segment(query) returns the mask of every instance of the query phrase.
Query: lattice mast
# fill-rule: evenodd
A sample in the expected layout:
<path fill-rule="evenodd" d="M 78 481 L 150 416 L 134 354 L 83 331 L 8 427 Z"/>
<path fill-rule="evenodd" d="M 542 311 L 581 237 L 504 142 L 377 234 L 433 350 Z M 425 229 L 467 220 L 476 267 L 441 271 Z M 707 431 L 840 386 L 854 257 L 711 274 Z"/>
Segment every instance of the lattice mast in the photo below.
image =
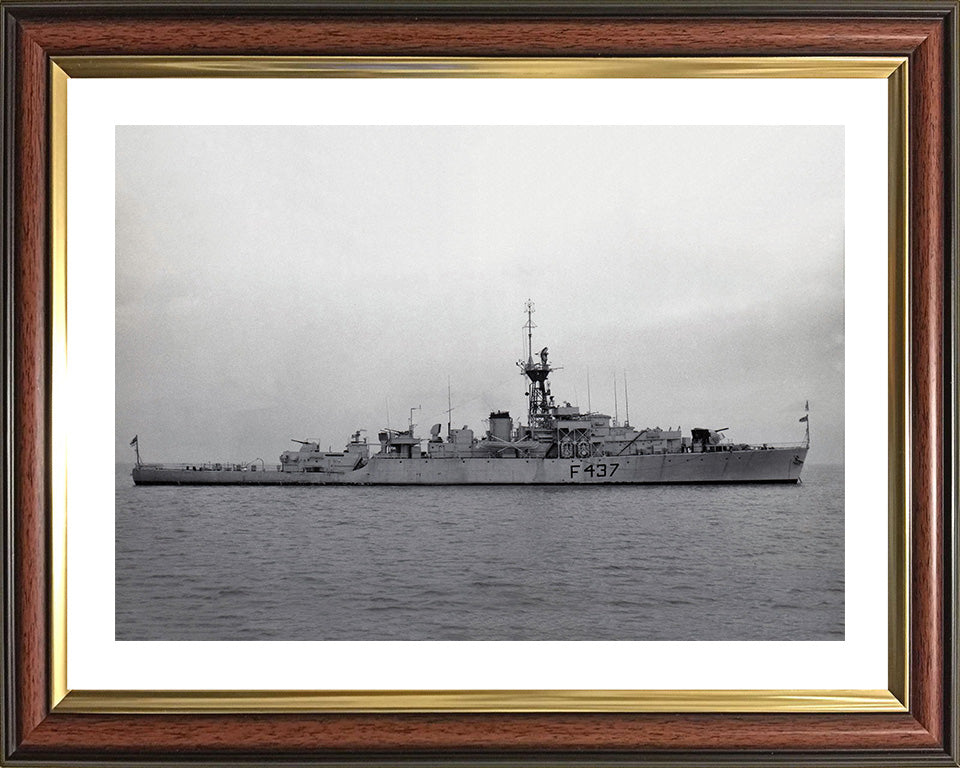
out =
<path fill-rule="evenodd" d="M 527 322 L 524 327 L 527 331 L 527 359 L 518 361 L 518 365 L 528 380 L 528 426 L 533 427 L 549 426 L 552 416 L 550 410 L 553 405 L 548 378 L 549 374 L 554 370 L 548 363 L 548 350 L 545 346 L 538 354 L 538 362 L 533 358 L 532 331 L 536 326 L 532 319 L 532 315 L 534 311 L 534 303 L 528 299 L 525 306 L 528 317 Z"/>

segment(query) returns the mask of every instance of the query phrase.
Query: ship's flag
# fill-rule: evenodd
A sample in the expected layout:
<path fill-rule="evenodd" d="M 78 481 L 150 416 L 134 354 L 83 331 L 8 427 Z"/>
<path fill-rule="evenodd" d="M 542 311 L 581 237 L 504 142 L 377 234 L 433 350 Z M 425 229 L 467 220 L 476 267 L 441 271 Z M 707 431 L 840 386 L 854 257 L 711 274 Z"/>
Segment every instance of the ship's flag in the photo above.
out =
<path fill-rule="evenodd" d="M 804 422 L 808 422 L 808 418 L 809 417 L 805 416 L 801 418 L 800 417 L 799 422 L 803 423 Z"/>
<path fill-rule="evenodd" d="M 133 439 L 130 442 L 130 446 L 134 446 L 138 444 L 138 435 L 135 435 Z"/>

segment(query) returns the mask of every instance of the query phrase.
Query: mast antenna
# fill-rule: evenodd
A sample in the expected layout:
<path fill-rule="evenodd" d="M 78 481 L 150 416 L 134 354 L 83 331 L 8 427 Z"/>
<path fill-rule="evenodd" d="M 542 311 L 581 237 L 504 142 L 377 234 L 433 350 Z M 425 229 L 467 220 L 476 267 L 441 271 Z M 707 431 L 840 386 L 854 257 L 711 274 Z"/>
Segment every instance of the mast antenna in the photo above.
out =
<path fill-rule="evenodd" d="M 447 426 L 448 428 L 448 438 L 451 433 L 451 416 L 452 412 L 451 397 L 451 393 L 450 378 L 448 375 L 448 410 L 447 408 L 448 422 Z"/>
<path fill-rule="evenodd" d="M 586 371 L 587 385 L 588 410 L 588 413 L 592 413 L 590 383 L 589 366 Z"/>
<path fill-rule="evenodd" d="M 630 427 L 629 410 L 629 404 L 627 386 L 627 377 L 625 369 L 623 373 L 624 383 L 625 413 L 625 426 Z"/>
<path fill-rule="evenodd" d="M 614 422 L 614 426 L 618 426 L 618 408 L 617 385 L 616 376 L 614 373 L 614 395 L 615 407 Z"/>
<path fill-rule="evenodd" d="M 528 316 L 528 320 L 525 326 L 527 330 L 528 363 L 532 364 L 533 360 L 532 355 L 532 329 L 536 327 L 532 320 L 532 315 L 534 311 L 534 302 L 528 298 L 525 306 Z"/>

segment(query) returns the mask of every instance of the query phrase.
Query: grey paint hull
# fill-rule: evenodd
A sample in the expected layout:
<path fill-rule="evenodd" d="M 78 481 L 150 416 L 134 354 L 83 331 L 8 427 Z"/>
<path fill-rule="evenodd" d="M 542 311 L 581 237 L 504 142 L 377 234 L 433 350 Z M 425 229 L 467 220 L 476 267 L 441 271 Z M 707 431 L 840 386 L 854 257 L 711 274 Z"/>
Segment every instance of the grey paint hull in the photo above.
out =
<path fill-rule="evenodd" d="M 364 467 L 348 472 L 297 472 L 201 469 L 192 470 L 142 466 L 133 469 L 133 479 L 137 485 L 482 485 L 486 484 L 547 485 L 736 483 L 797 483 L 808 448 L 802 447 L 719 452 L 595 457 L 591 459 L 457 458 L 371 459 Z"/>

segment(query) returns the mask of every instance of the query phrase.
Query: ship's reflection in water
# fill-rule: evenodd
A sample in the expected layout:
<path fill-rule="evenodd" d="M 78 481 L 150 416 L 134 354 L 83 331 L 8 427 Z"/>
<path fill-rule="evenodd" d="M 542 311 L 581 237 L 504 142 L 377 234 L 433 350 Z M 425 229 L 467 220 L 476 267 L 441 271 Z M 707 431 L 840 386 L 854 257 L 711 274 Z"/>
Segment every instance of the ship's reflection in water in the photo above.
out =
<path fill-rule="evenodd" d="M 116 501 L 116 638 L 122 640 L 822 640 L 844 637 L 844 535 L 842 467 L 807 466 L 803 485 L 539 487 L 133 487 L 128 466 L 118 466 Z"/>

